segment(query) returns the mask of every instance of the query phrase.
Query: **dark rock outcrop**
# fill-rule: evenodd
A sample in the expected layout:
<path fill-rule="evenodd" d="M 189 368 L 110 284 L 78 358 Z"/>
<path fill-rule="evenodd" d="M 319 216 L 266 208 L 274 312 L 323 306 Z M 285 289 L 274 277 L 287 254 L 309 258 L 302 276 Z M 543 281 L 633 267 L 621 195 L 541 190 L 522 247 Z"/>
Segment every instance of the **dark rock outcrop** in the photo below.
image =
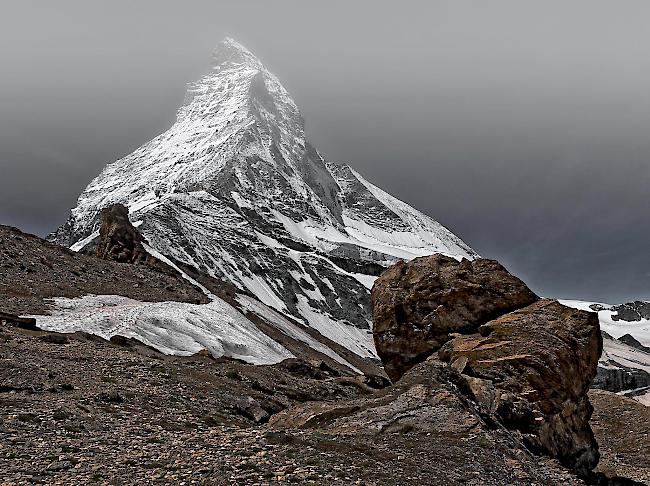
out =
<path fill-rule="evenodd" d="M 549 477 L 545 459 L 533 456 L 525 449 L 520 431 L 510 431 L 501 426 L 473 402 L 466 377 L 439 360 L 434 354 L 425 361 L 414 366 L 395 384 L 366 397 L 334 402 L 310 402 L 300 406 L 289 408 L 273 416 L 270 421 L 271 428 L 312 430 L 322 433 L 334 433 L 344 441 L 352 438 L 374 444 L 389 443 L 392 451 L 399 442 L 409 447 L 410 454 L 420 453 L 417 460 L 423 470 L 431 467 L 440 468 L 440 476 L 431 475 L 428 479 L 414 484 L 585 484 L 567 471 L 565 477 Z M 521 466 L 513 457 L 530 459 L 535 464 L 534 471 L 524 474 L 517 470 Z M 458 468 L 464 466 L 473 471 L 470 476 L 465 472 L 458 477 Z M 490 472 L 483 470 L 486 458 L 490 465 Z M 398 483 L 388 482 L 384 484 L 411 484 L 405 479 Z M 484 456 L 487 451 L 495 454 L 488 459 Z M 400 456 L 403 461 L 409 456 Z M 537 474 L 545 479 L 536 479 Z"/>
<path fill-rule="evenodd" d="M 596 314 L 567 307 L 551 300 L 540 300 L 527 307 L 500 317 L 480 327 L 478 334 L 455 337 L 441 348 L 438 354 L 440 359 L 451 364 L 460 362 L 475 399 L 507 427 L 521 431 L 529 447 L 550 454 L 585 477 L 598 463 L 598 447 L 589 424 L 592 408 L 587 397 L 587 393 L 594 378 L 602 348 L 602 339 Z"/>
<path fill-rule="evenodd" d="M 36 318 L 30 318 L 20 317 L 16 315 L 0 311 L 0 324 L 3 324 L 18 327 L 23 329 L 32 330 L 40 330 L 36 325 Z"/>
<path fill-rule="evenodd" d="M 636 339 L 630 334 L 626 334 L 617 339 L 627 345 L 649 354 L 650 354 L 650 347 L 645 346 Z"/>
<path fill-rule="evenodd" d="M 142 244 L 145 240 L 139 232 L 131 223 L 128 216 L 128 210 L 123 204 L 114 204 L 101 210 L 101 215 L 100 238 L 96 248 L 96 255 L 100 258 L 125 263 L 139 263 L 147 261 L 149 257 Z"/>
<path fill-rule="evenodd" d="M 394 381 L 398 379 L 413 365 L 424 360 L 447 341 L 450 333 L 459 332 L 467 333 L 476 331 L 479 326 L 498 316 L 536 302 L 538 298 L 523 282 L 509 273 L 504 267 L 494 260 L 482 259 L 458 261 L 443 255 L 437 254 L 432 256 L 417 258 L 408 263 L 400 262 L 391 267 L 378 278 L 372 290 L 372 298 L 375 346 L 389 377 Z"/>
<path fill-rule="evenodd" d="M 615 361 L 610 360 L 607 367 L 599 366 L 597 374 L 592 384 L 592 388 L 597 389 L 606 390 L 614 393 L 629 390 L 634 390 L 647 387 L 650 387 L 650 374 L 641 369 L 627 367 Z"/>
<path fill-rule="evenodd" d="M 449 365 L 449 379 L 457 375 L 454 385 L 480 408 L 483 419 L 518 433 L 529 449 L 555 457 L 583 477 L 589 477 L 599 458 L 598 447 L 588 422 L 593 410 L 586 395 L 595 376 L 603 345 L 597 314 L 570 308 L 552 300 L 540 299 L 521 282 L 494 260 L 457 261 L 440 254 L 394 265 L 377 280 L 372 292 L 375 340 L 378 353 L 384 363 L 388 375 L 394 380 L 399 379 L 414 364 L 427 358 L 426 363 L 441 360 Z"/>
<path fill-rule="evenodd" d="M 634 302 L 622 304 L 612 307 L 617 313 L 612 316 L 612 320 L 617 321 L 635 322 L 650 318 L 650 302 L 640 301 L 636 301 Z"/>

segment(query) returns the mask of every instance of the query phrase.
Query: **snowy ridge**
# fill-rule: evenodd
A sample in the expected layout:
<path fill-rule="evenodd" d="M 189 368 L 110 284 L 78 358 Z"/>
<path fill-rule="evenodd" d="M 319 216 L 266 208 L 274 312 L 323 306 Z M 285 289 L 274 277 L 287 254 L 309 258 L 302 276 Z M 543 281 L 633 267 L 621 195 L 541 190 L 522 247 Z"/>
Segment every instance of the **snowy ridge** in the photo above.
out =
<path fill-rule="evenodd" d="M 579 309 L 598 313 L 601 330 L 617 339 L 626 334 L 629 334 L 642 344 L 646 346 L 650 347 L 650 320 L 646 319 L 642 319 L 638 321 L 629 321 L 613 318 L 617 313 L 616 306 L 608 304 L 575 300 L 559 300 L 564 305 Z"/>
<path fill-rule="evenodd" d="M 628 321 L 613 318 L 617 313 L 617 306 L 608 304 L 575 300 L 560 300 L 559 302 L 566 306 L 597 313 L 601 329 L 611 337 L 603 336 L 603 352 L 599 361 L 599 368 L 614 370 L 619 369 L 636 369 L 650 374 L 650 354 L 630 346 L 617 339 L 628 333 L 640 343 L 646 346 L 650 346 L 650 321 L 645 319 L 637 321 Z M 630 394 L 633 398 L 646 406 L 650 406 L 650 390 L 624 390 L 621 394 Z"/>
<path fill-rule="evenodd" d="M 139 228 L 149 243 L 151 251 L 215 277 L 225 279 L 279 313 L 293 317 L 363 357 L 376 357 L 372 338 L 369 305 L 369 289 L 382 268 L 396 261 L 439 252 L 458 258 L 475 258 L 476 253 L 442 225 L 379 189 L 349 167 L 328 162 L 305 140 L 303 120 L 297 106 L 276 77 L 246 48 L 228 38 L 215 49 L 210 70 L 196 82 L 190 84 L 173 126 L 129 155 L 109 165 L 83 191 L 68 221 L 49 238 L 78 251 L 91 242 L 99 226 L 98 210 L 116 201 L 129 207 L 131 220 L 143 222 Z"/>

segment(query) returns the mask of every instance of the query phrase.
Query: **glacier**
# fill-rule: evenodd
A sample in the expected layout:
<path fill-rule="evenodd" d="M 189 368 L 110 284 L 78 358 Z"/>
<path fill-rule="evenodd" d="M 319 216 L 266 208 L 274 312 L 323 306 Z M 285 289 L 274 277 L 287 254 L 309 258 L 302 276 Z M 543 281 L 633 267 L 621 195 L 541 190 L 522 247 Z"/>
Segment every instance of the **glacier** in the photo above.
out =
<path fill-rule="evenodd" d="M 293 318 L 362 357 L 376 358 L 372 336 L 370 312 L 370 287 L 381 271 L 396 261 L 439 252 L 460 259 L 478 256 L 468 245 L 435 220 L 379 189 L 350 167 L 327 161 L 306 139 L 302 115 L 292 98 L 276 77 L 246 48 L 228 37 L 215 48 L 209 70 L 197 81 L 189 84 L 183 105 L 179 108 L 174 125 L 127 156 L 106 166 L 81 194 L 67 221 L 48 238 L 52 241 L 82 252 L 97 236 L 100 209 L 118 202 L 128 207 L 130 217 L 146 239 L 151 251 L 175 265 L 186 265 L 212 277 L 233 283 L 244 296 L 255 298 L 280 316 Z"/>

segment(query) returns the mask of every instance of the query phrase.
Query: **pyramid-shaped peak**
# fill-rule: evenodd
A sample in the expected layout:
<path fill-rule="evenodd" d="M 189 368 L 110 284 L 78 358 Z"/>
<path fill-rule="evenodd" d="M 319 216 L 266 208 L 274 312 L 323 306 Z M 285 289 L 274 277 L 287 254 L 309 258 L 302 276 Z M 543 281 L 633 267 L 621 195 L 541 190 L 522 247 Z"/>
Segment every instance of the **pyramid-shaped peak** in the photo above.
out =
<path fill-rule="evenodd" d="M 226 63 L 231 63 L 240 64 L 244 63 L 253 65 L 257 67 L 262 67 L 262 63 L 253 53 L 240 43 L 230 37 L 227 37 L 219 43 L 213 52 L 212 57 L 212 63 L 214 67 L 216 67 Z"/>

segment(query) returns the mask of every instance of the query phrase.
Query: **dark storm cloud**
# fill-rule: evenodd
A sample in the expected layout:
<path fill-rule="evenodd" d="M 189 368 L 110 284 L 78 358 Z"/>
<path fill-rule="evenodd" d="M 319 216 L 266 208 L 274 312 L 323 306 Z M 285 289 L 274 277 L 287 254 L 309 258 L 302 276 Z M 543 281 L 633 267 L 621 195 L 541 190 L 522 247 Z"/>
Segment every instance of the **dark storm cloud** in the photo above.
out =
<path fill-rule="evenodd" d="M 446 224 L 483 255 L 498 258 L 541 294 L 609 301 L 650 298 L 650 206 L 647 188 L 650 182 L 650 61 L 647 56 L 650 34 L 646 24 L 650 8 L 646 2 L 552 1 L 304 2 L 86 1 L 16 2 L 3 8 L 0 24 L 0 222 L 44 235 L 64 221 L 78 194 L 105 164 L 125 155 L 172 124 L 185 87 L 205 69 L 213 46 L 227 34 L 251 48 L 280 78 L 302 109 L 311 141 L 331 159 L 350 163 L 375 183 Z"/>

